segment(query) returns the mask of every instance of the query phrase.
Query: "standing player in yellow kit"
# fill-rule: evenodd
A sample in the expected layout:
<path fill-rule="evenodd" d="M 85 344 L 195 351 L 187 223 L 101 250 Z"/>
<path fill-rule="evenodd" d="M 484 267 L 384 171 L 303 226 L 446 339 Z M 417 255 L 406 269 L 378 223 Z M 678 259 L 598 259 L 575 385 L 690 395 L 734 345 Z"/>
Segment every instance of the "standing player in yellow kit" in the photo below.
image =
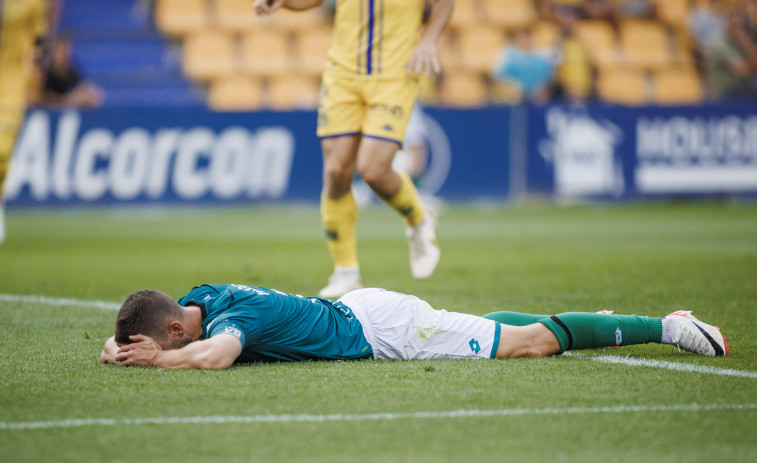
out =
<path fill-rule="evenodd" d="M 327 286 L 321 290 L 320 297 L 336 299 L 346 293 L 362 287 L 357 252 L 355 230 L 358 217 L 358 208 L 351 191 L 352 182 L 356 171 L 378 196 L 403 216 L 410 250 L 411 273 L 417 280 L 432 276 L 441 255 L 436 240 L 436 217 L 434 212 L 420 202 L 418 194 L 409 176 L 390 167 L 395 153 L 401 147 L 405 132 L 418 92 L 418 79 L 421 74 L 431 75 L 440 72 L 437 42 L 452 12 L 455 0 L 337 0 L 332 41 L 322 81 L 317 133 L 321 140 L 324 166 L 321 214 L 335 268 Z M 304 10 L 320 5 L 324 0 L 255 0 L 254 7 L 258 14 L 267 15 L 282 7 L 294 10 Z M 426 2 L 431 6 L 429 19 L 423 28 L 423 15 Z"/>
<path fill-rule="evenodd" d="M 31 76 L 36 47 L 40 43 L 46 32 L 47 4 L 45 0 L 0 0 L 0 244 L 5 239 L 5 221 L 3 197 L 3 188 L 5 179 L 8 172 L 17 134 L 23 122 L 27 105 L 28 87 Z"/>

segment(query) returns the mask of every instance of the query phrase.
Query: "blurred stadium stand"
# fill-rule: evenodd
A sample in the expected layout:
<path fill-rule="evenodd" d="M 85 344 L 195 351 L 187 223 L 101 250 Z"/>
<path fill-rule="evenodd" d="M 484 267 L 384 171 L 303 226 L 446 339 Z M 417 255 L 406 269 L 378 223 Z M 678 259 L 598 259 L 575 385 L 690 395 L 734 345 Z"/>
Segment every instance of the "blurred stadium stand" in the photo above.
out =
<path fill-rule="evenodd" d="M 205 98 L 192 81 L 187 79 L 182 72 L 180 59 L 164 35 L 154 29 L 150 2 L 127 0 L 69 0 L 63 2 L 58 26 L 58 30 L 72 39 L 75 44 L 74 59 L 88 77 L 104 89 L 106 96 L 105 105 L 119 107 L 153 105 L 180 106 L 203 105 Z"/>
<path fill-rule="evenodd" d="M 67 0 L 62 11 L 60 30 L 75 39 L 75 58 L 89 77 L 105 89 L 107 106 L 154 104 L 169 106 L 205 105 L 221 110 L 314 108 L 317 100 L 318 82 L 330 41 L 333 2 L 324 1 L 324 7 L 304 12 L 281 11 L 264 19 L 254 14 L 249 0 Z M 574 92 L 583 98 L 623 104 L 693 104 L 705 100 L 704 86 L 695 60 L 686 21 L 696 0 L 650 0 L 656 7 L 655 18 L 622 17 L 611 20 L 580 17 L 569 27 L 544 12 L 551 0 L 468 0 L 456 2 L 455 12 L 440 43 L 440 57 L 445 70 L 442 77 L 425 85 L 420 97 L 426 105 L 475 107 L 494 102 L 518 102 L 520 93 L 506 82 L 495 82 L 490 71 L 502 49 L 520 28 L 531 28 L 535 47 L 550 50 L 556 58 L 556 88 L 571 86 L 559 57 L 569 57 L 571 70 L 581 68 L 580 59 L 590 71 L 586 90 Z M 281 89 L 283 76 L 290 76 L 291 94 Z"/>

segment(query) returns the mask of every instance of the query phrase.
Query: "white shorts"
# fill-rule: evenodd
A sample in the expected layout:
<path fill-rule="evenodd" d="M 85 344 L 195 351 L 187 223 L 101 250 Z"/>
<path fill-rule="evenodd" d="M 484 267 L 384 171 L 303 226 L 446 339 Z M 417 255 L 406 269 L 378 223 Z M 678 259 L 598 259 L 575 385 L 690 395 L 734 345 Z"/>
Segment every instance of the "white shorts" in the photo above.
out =
<path fill-rule="evenodd" d="M 501 325 L 495 321 L 472 315 L 433 309 L 427 302 L 413 296 L 377 288 L 368 288 L 349 292 L 339 300 L 350 307 L 362 325 L 367 340 L 372 347 L 375 359 L 406 359 L 471 358 L 495 358 L 500 336 Z"/>

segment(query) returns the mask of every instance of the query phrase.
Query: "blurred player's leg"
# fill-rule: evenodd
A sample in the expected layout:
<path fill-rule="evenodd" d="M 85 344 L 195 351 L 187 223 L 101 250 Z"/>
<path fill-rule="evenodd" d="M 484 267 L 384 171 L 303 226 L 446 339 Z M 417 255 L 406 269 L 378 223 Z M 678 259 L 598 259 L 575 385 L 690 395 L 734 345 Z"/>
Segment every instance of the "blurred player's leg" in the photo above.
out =
<path fill-rule="evenodd" d="M 361 143 L 358 155 L 358 170 L 362 178 L 377 194 L 384 201 L 401 215 L 407 226 L 406 235 L 409 243 L 411 272 L 414 278 L 423 279 L 430 277 L 438 263 L 440 255 L 436 237 L 436 217 L 433 211 L 425 209 L 419 198 L 417 191 L 410 177 L 404 172 L 392 170 L 391 164 L 398 147 L 395 142 L 373 138 L 365 137 Z"/>
<path fill-rule="evenodd" d="M 4 111 L 0 110 L 0 244 L 5 240 L 5 218 L 4 199 L 3 195 L 5 180 L 9 171 L 16 135 L 23 118 L 24 111 L 22 109 L 14 111 Z M 3 92 L 0 92 L 1 97 Z"/>
<path fill-rule="evenodd" d="M 440 257 L 440 251 L 437 238 L 437 217 L 435 211 L 426 205 L 425 207 L 424 219 L 417 226 L 406 226 L 406 236 L 409 247 L 411 272 L 414 278 L 419 279 L 425 279 L 430 277 L 438 264 Z"/>
<path fill-rule="evenodd" d="M 334 272 L 329 279 L 328 285 L 321 290 L 319 294 L 323 298 L 337 299 L 349 291 L 362 288 L 357 255 L 356 226 L 358 218 L 358 208 L 351 192 L 351 186 L 355 170 L 356 151 L 360 138 L 357 134 L 332 138 L 324 138 L 322 142 L 324 165 L 324 186 L 321 198 L 321 212 L 322 222 L 327 238 L 327 246 L 334 262 Z"/>
<path fill-rule="evenodd" d="M 47 25 L 47 2 L 35 0 L 0 2 L 0 242 L 4 241 L 5 233 L 3 191 L 5 180 L 9 170 L 16 137 L 24 119 L 26 109 L 28 92 L 33 70 L 34 55 L 40 50 L 31 44 L 39 44 L 46 33 Z"/>
<path fill-rule="evenodd" d="M 387 111 L 372 111 L 367 124 L 367 131 L 360 145 L 357 162 L 357 169 L 362 179 L 375 191 L 378 196 L 401 215 L 407 226 L 406 235 L 409 244 L 411 272 L 414 278 L 425 279 L 432 275 L 438 263 L 440 255 L 436 234 L 437 220 L 434 212 L 425 208 L 411 179 L 406 173 L 393 170 L 391 166 L 398 149 L 401 144 L 389 137 L 396 136 L 395 132 L 404 133 L 411 112 L 416 90 L 416 83 L 397 82 L 396 93 L 401 95 L 404 90 L 409 95 L 398 101 L 404 101 L 404 108 Z M 394 108 L 403 108 L 399 103 Z"/>

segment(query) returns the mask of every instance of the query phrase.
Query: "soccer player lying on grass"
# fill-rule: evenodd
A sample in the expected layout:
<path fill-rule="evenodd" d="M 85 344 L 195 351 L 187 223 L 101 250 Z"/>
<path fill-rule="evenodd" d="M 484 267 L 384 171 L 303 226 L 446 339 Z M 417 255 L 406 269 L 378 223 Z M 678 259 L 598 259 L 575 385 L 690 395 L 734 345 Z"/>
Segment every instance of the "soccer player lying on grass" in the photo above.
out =
<path fill-rule="evenodd" d="M 167 368 L 224 369 L 237 362 L 360 359 L 508 358 L 549 356 L 570 350 L 655 342 L 675 345 L 686 350 L 707 356 L 728 355 L 729 346 L 718 328 L 701 322 L 687 312 L 679 311 L 662 318 L 591 313 L 566 313 L 553 316 L 496 311 L 483 317 L 435 309 L 417 297 L 376 288 L 361 289 L 350 292 L 337 301 L 294 295 L 271 289 L 230 284 L 197 286 L 177 302 L 160 291 L 142 290 L 128 296 L 119 310 L 115 325 L 115 336 L 106 341 L 100 361 L 125 366 L 149 366 Z"/>

